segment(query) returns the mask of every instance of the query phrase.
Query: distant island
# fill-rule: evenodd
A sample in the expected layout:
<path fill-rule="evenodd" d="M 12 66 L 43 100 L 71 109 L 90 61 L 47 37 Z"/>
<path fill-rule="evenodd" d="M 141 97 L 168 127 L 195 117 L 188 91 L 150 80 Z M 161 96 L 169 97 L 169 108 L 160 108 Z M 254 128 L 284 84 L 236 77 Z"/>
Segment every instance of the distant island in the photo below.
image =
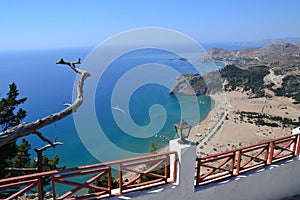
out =
<path fill-rule="evenodd" d="M 300 41 L 300 37 L 285 37 L 287 38 L 282 38 L 264 39 L 256 41 L 251 41 L 235 42 L 232 44 L 239 46 L 243 46 L 248 45 L 246 46 L 260 47 L 269 45 L 273 43 L 284 42 L 289 43 L 296 44 Z"/>

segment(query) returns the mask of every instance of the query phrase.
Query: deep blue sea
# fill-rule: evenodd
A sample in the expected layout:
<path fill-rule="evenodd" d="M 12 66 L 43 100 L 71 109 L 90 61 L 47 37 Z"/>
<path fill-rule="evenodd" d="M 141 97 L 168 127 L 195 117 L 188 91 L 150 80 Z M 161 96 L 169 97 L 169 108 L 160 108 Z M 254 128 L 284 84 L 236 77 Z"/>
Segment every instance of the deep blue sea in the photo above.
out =
<path fill-rule="evenodd" d="M 113 94 L 113 87 L 116 82 L 123 77 L 124 69 L 129 70 L 131 65 L 139 65 L 145 63 L 158 63 L 172 66 L 182 73 L 192 73 L 188 61 L 181 60 L 177 57 L 166 52 L 160 52 L 149 50 L 134 52 L 118 59 L 112 63 L 112 71 L 106 70 L 107 75 L 99 81 L 96 91 L 94 108 L 98 121 L 108 140 L 113 144 L 127 151 L 143 155 L 149 152 L 151 148 L 151 142 L 155 142 L 160 147 L 167 145 L 169 140 L 177 136 L 173 125 L 183 118 L 193 125 L 204 119 L 213 107 L 213 103 L 208 96 L 200 96 L 196 97 L 169 95 L 169 88 L 159 85 L 155 82 L 146 84 L 137 88 L 128 101 L 129 107 L 128 112 L 124 112 L 122 104 L 122 97 L 126 95 L 126 90 L 119 93 Z M 55 64 L 61 57 L 68 61 L 73 61 L 80 57 L 83 61 L 93 48 L 83 47 L 79 48 L 53 49 L 44 50 L 0 51 L 0 97 L 4 97 L 10 83 L 15 82 L 20 92 L 20 97 L 28 97 L 26 103 L 22 106 L 27 112 L 26 122 L 30 122 L 65 108 L 63 103 L 72 103 L 74 83 L 77 76 L 68 66 Z M 60 159 L 59 165 L 70 167 L 100 162 L 85 147 L 82 141 L 82 136 L 79 135 L 72 115 L 39 131 L 52 140 L 55 137 L 64 144 L 43 152 L 48 156 L 59 155 Z M 131 119 L 138 126 L 144 127 L 150 124 L 155 120 L 159 122 L 165 120 L 161 129 L 154 133 L 142 133 L 136 132 L 132 135 L 126 134 L 126 130 L 133 130 L 127 122 L 123 126 L 127 126 L 124 131 L 113 118 L 119 115 L 118 119 Z M 39 148 L 45 145 L 37 136 L 31 135 L 27 137 L 33 148 Z M 100 142 L 94 148 L 108 156 L 114 154 L 114 150 L 107 149 L 107 145 Z M 112 94 L 117 96 L 121 103 L 117 103 L 110 101 Z M 165 80 L 171 85 L 176 84 L 176 77 Z M 147 78 L 150 74 L 141 73 L 138 77 L 142 80 Z M 88 126 L 89 122 L 88 116 L 82 123 Z M 130 80 L 122 84 L 126 89 L 126 84 L 131 84 Z M 193 105 L 196 100 L 198 108 Z M 222 66 L 221 62 L 215 65 Z M 34 150 L 31 156 L 35 157 Z M 201 62 L 201 66 L 206 64 Z M 122 154 L 117 156 L 121 158 Z"/>

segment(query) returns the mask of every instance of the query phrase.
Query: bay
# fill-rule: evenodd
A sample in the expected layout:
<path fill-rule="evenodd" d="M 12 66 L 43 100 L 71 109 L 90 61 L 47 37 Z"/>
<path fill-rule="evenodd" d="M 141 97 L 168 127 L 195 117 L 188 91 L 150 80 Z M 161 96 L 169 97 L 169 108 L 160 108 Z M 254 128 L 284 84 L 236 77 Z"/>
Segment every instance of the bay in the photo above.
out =
<path fill-rule="evenodd" d="M 0 52 L 0 94 L 2 98 L 7 91 L 10 83 L 15 82 L 20 92 L 20 97 L 28 97 L 28 99 L 22 107 L 27 111 L 27 116 L 24 121 L 30 122 L 47 115 L 59 111 L 64 108 L 63 104 L 72 102 L 73 89 L 76 76 L 74 72 L 66 66 L 54 64 L 62 57 L 67 61 L 73 61 L 80 57 L 83 61 L 92 49 L 91 47 L 83 47 L 79 48 L 54 49 L 40 50 L 16 51 L 4 51 Z M 152 105 L 161 105 L 166 111 L 167 115 L 167 119 L 163 127 L 158 133 L 150 135 L 146 138 L 130 137 L 120 130 L 113 121 L 113 105 L 109 102 L 103 103 L 102 99 L 109 93 L 100 92 L 102 85 L 97 88 L 95 109 L 100 123 L 105 124 L 104 128 L 108 136 L 113 143 L 129 151 L 140 153 L 142 155 L 149 152 L 151 148 L 151 142 L 157 143 L 160 148 L 167 145 L 169 140 L 176 137 L 174 126 L 182 117 L 180 112 L 181 110 L 178 100 L 179 98 L 182 105 L 185 109 L 185 119 L 194 125 L 205 118 L 214 105 L 209 96 L 198 96 L 196 100 L 198 102 L 199 110 L 194 110 L 191 101 L 191 97 L 170 95 L 167 88 L 149 84 L 138 89 L 132 96 L 130 102 L 130 114 L 135 123 L 141 126 L 145 126 L 152 122 L 148 112 Z M 99 162 L 84 146 L 77 132 L 72 115 L 54 124 L 52 124 L 40 130 L 47 137 L 51 139 L 55 137 L 64 144 L 55 148 L 51 148 L 44 152 L 44 153 L 51 157 L 57 154 L 60 158 L 59 166 L 64 166 L 71 167 Z M 130 66 L 148 62 L 157 63 L 161 63 L 165 65 L 171 65 L 178 69 L 182 73 L 193 73 L 190 69 L 188 61 L 184 61 L 177 57 L 167 52 L 158 52 L 150 49 L 146 51 L 141 51 L 130 54 L 117 60 L 116 66 L 122 65 L 123 68 L 115 68 L 124 70 L 124 65 Z M 31 142 L 32 148 L 39 148 L 45 145 L 37 136 L 31 135 L 26 138 Z M 169 80 L 171 85 L 176 83 L 176 76 Z M 194 118 L 194 113 L 199 113 L 200 118 Z M 34 151 L 31 151 L 32 157 L 36 156 Z M 120 72 L 114 71 L 114 75 Z M 99 151 L 101 151 L 101 145 L 99 145 Z M 160 119 L 159 113 L 156 117 Z M 104 85 L 104 89 L 109 88 Z M 223 63 L 217 63 L 219 66 Z M 142 74 L 139 78 L 143 78 Z"/>

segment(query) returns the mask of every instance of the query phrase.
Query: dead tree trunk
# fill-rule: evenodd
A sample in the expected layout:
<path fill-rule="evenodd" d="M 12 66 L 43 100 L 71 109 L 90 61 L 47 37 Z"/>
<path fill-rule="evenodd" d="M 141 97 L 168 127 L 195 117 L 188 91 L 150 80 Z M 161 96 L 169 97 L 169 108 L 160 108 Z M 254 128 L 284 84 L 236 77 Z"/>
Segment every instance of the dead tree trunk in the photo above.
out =
<path fill-rule="evenodd" d="M 47 142 L 53 146 L 55 145 L 48 139 L 43 136 L 38 130 L 48 125 L 56 122 L 66 117 L 77 110 L 83 102 L 83 90 L 84 82 L 90 75 L 89 73 L 81 69 L 76 68 L 75 64 L 80 64 L 80 59 L 76 62 L 66 62 L 62 59 L 55 64 L 61 64 L 70 66 L 72 70 L 80 75 L 77 85 L 77 95 L 75 101 L 71 104 L 67 105 L 68 107 L 56 113 L 47 116 L 41 119 L 37 119 L 36 121 L 29 123 L 25 122 L 14 127 L 6 130 L 0 133 L 0 146 L 16 141 L 19 138 L 26 136 L 30 134 L 35 134 L 39 136 L 42 140 Z"/>

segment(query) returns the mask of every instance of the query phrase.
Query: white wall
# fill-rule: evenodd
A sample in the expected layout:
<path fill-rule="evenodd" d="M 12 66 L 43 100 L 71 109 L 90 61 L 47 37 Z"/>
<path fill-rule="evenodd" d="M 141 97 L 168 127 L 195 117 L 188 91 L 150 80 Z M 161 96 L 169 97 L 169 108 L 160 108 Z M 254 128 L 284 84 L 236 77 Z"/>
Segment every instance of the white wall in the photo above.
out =
<path fill-rule="evenodd" d="M 278 200 L 285 197 L 300 194 L 300 157 L 296 158 L 266 167 L 259 170 L 255 170 L 230 179 L 226 181 L 214 183 L 194 189 L 190 180 L 183 177 L 190 177 L 195 172 L 190 170 L 194 168 L 196 156 L 194 146 L 178 145 L 176 140 L 170 142 L 170 149 L 178 151 L 181 157 L 178 162 L 179 178 L 177 183 L 155 188 L 153 189 L 130 193 L 123 196 L 111 198 L 112 199 L 117 199 L 158 200 L 194 200 L 198 199 L 209 200 L 266 200 Z"/>
<path fill-rule="evenodd" d="M 278 200 L 283 198 L 289 196 L 300 194 L 300 159 L 296 158 L 291 162 L 282 162 L 276 165 L 272 165 L 261 170 L 256 170 L 252 172 L 247 174 L 243 177 L 239 179 L 239 177 L 233 178 L 230 182 L 223 184 L 216 184 L 210 187 L 204 188 L 199 187 L 195 193 L 194 199 L 213 199 L 215 200 L 219 199 L 242 200 Z"/>

